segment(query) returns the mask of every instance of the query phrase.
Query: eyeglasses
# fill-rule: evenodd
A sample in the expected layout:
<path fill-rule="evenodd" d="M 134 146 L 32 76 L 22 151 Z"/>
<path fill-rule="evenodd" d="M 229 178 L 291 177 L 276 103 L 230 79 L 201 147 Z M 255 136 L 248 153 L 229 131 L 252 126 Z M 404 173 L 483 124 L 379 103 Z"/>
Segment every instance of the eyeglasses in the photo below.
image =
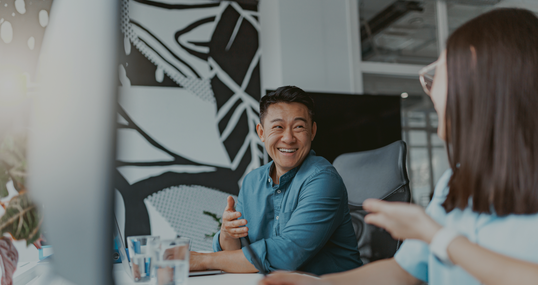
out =
<path fill-rule="evenodd" d="M 419 71 L 419 76 L 420 82 L 423 88 L 425 93 L 428 95 L 430 95 L 433 83 L 433 80 L 435 76 L 435 72 L 438 61 L 436 61 L 431 64 L 423 68 Z"/>

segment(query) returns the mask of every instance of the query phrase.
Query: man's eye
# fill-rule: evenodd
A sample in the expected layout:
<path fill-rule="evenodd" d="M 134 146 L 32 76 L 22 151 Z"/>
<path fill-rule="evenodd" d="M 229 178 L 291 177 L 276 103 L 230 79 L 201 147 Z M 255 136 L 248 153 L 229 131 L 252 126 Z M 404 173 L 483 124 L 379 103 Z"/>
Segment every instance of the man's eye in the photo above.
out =
<path fill-rule="evenodd" d="M 282 126 L 276 125 L 278 126 L 273 126 L 273 129 L 278 128 L 282 129 Z"/>
<path fill-rule="evenodd" d="M 304 128 L 304 126 L 303 125 L 299 125 L 294 128 Z"/>

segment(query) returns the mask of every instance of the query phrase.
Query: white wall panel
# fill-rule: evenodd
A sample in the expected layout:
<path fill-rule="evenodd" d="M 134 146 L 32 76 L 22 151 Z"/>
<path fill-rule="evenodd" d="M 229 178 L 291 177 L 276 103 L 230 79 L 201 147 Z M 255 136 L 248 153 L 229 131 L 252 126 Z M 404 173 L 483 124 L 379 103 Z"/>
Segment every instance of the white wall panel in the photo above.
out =
<path fill-rule="evenodd" d="M 358 48 L 358 37 L 350 37 L 350 24 L 354 25 L 359 23 L 350 23 L 350 13 L 358 13 L 358 11 L 349 11 L 349 0 L 336 0 L 332 1 L 314 0 L 297 0 L 275 1 L 261 0 L 260 9 L 262 25 L 261 41 L 264 54 L 262 65 L 262 84 L 268 88 L 275 88 L 281 85 L 295 85 L 309 91 L 349 93 L 354 93 L 363 86 L 357 86 L 355 75 L 355 58 L 358 53 L 354 53 L 352 49 Z M 356 45 L 350 42 L 357 39 Z"/>

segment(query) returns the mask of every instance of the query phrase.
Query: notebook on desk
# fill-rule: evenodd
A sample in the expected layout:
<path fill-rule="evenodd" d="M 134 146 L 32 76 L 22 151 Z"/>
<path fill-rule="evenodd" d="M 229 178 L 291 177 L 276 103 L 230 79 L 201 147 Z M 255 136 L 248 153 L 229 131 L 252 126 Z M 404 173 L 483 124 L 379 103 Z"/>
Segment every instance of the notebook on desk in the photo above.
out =
<path fill-rule="evenodd" d="M 201 271 L 193 271 L 189 272 L 189 277 L 200 276 L 213 275 L 226 273 L 224 271 L 220 270 L 203 270 Z"/>

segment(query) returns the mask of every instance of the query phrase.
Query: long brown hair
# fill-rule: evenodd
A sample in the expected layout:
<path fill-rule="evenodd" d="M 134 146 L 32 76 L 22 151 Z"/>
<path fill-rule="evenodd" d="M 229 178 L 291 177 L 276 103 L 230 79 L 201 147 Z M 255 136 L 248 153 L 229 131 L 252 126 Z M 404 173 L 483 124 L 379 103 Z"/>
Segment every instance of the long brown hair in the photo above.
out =
<path fill-rule="evenodd" d="M 449 182 L 450 189 L 443 206 L 448 213 L 456 208 L 465 209 L 472 197 L 472 210 L 483 214 L 494 212 L 498 215 L 538 213 L 538 18 L 529 11 L 521 9 L 496 9 L 475 18 L 458 28 L 447 40 L 447 50 L 448 91 L 445 122 L 448 154 L 453 174 Z"/>

